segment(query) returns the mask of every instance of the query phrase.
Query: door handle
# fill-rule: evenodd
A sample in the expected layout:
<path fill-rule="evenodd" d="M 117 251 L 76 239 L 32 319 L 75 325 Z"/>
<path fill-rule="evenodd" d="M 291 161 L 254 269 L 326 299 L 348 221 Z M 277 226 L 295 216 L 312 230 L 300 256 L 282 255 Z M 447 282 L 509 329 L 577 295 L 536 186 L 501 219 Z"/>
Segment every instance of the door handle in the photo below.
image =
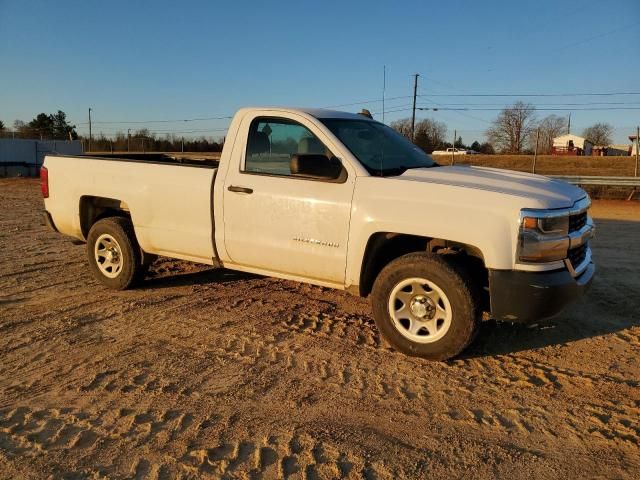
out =
<path fill-rule="evenodd" d="M 229 191 L 239 193 L 251 194 L 253 193 L 253 189 L 245 187 L 231 185 L 227 187 Z"/>

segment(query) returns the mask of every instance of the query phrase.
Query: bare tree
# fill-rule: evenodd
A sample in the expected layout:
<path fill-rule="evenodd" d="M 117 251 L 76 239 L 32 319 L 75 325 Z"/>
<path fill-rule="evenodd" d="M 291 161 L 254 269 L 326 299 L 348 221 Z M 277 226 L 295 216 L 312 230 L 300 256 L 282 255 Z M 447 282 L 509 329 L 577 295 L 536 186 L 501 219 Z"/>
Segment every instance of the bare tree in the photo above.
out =
<path fill-rule="evenodd" d="M 445 142 L 447 129 L 446 125 L 442 122 L 431 119 L 422 119 L 415 124 L 415 128 L 414 143 L 426 152 L 429 153 L 436 149 L 440 148 Z M 406 118 L 391 123 L 390 126 L 411 141 L 411 118 Z"/>
<path fill-rule="evenodd" d="M 411 118 L 406 118 L 400 120 L 394 121 L 390 123 L 390 127 L 397 131 L 399 133 L 404 136 L 411 141 Z"/>
<path fill-rule="evenodd" d="M 430 153 L 435 150 L 441 148 L 445 142 L 447 131 L 446 125 L 442 122 L 430 119 L 423 119 L 416 124 L 415 129 L 415 138 L 414 143 L 424 151 Z"/>
<path fill-rule="evenodd" d="M 535 125 L 535 108 L 531 105 L 519 101 L 511 106 L 503 109 L 486 133 L 490 143 L 503 153 L 522 153 L 531 133 L 534 129 Z"/>
<path fill-rule="evenodd" d="M 614 128 L 610 124 L 606 123 L 601 123 L 599 122 L 583 130 L 583 137 L 587 138 L 595 145 L 602 146 L 606 146 L 612 143 L 612 136 Z"/>
<path fill-rule="evenodd" d="M 28 125 L 24 121 L 20 120 L 15 120 L 13 124 L 13 130 L 19 138 L 31 138 L 36 135 Z"/>
<path fill-rule="evenodd" d="M 565 133 L 567 126 L 568 119 L 566 117 L 562 117 L 555 115 L 549 115 L 537 123 L 536 127 L 539 132 L 538 153 L 543 154 L 548 154 L 552 152 L 553 139 Z M 535 134 L 532 134 L 530 138 L 530 148 L 533 149 L 535 145 Z"/>

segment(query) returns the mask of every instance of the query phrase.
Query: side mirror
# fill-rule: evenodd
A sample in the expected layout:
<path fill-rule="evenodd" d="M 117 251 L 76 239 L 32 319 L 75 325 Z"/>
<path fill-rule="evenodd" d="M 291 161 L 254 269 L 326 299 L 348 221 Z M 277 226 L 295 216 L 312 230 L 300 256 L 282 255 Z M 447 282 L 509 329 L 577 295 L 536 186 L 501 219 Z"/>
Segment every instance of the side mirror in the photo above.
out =
<path fill-rule="evenodd" d="M 343 167 L 339 159 L 335 157 L 329 158 L 327 156 L 318 154 L 293 154 L 290 160 L 290 170 L 292 175 L 314 179 L 340 182 L 346 180 L 346 171 Z"/>

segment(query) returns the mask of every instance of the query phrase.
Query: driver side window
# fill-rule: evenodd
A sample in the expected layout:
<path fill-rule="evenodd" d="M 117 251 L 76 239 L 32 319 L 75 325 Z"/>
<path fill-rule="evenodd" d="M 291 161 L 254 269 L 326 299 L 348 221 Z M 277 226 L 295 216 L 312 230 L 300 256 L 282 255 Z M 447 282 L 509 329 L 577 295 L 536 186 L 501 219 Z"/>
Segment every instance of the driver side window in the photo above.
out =
<path fill-rule="evenodd" d="M 306 155 L 322 155 L 330 159 L 334 157 L 331 151 L 308 129 L 302 125 L 290 120 L 279 118 L 255 118 L 250 126 L 245 160 L 244 171 L 250 173 L 286 176 L 301 176 L 297 170 L 298 160 Z"/>

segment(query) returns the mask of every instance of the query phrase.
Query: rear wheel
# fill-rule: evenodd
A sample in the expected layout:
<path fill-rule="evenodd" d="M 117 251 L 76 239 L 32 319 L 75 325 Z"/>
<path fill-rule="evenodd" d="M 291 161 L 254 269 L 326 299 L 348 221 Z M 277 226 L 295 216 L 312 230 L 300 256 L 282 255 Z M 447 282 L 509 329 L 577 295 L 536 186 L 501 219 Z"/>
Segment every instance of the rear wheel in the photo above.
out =
<path fill-rule="evenodd" d="M 401 257 L 389 263 L 381 272 L 375 282 L 372 293 L 372 306 L 376 323 L 380 331 L 393 347 L 407 354 L 434 360 L 446 360 L 459 354 L 473 340 L 479 321 L 479 312 L 469 286 L 461 274 L 439 256 L 425 253 L 413 253 Z"/>
<path fill-rule="evenodd" d="M 99 281 L 110 288 L 121 290 L 134 286 L 144 275 L 146 269 L 142 262 L 141 250 L 137 242 L 131 221 L 122 217 L 111 217 L 99 220 L 91 228 L 87 240 L 87 252 L 89 264 L 93 274 Z"/>

